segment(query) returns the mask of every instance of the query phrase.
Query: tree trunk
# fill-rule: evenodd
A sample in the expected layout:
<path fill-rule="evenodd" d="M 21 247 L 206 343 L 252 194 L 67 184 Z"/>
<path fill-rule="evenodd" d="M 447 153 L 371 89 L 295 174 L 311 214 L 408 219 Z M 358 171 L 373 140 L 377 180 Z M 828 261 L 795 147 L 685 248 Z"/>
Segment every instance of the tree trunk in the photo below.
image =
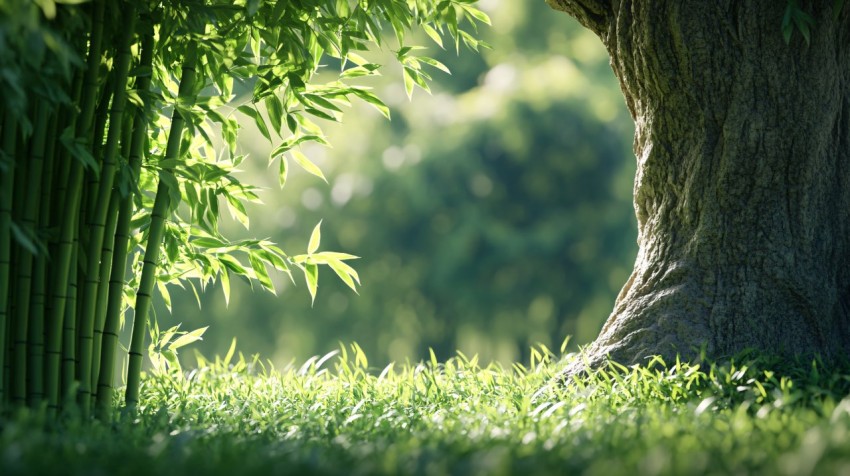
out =
<path fill-rule="evenodd" d="M 797 28 L 786 45 L 781 25 L 787 2 L 772 0 L 548 0 L 553 7 L 571 14 L 603 40 L 636 126 L 634 148 L 638 163 L 634 187 L 634 204 L 638 221 L 640 249 L 634 269 L 598 339 L 587 349 L 592 366 L 608 358 L 627 364 L 644 362 L 648 356 L 695 358 L 702 350 L 711 358 L 722 358 L 748 348 L 780 356 L 848 357 L 850 342 L 850 6 L 834 17 L 831 1 L 800 1 L 801 7 L 815 19 L 808 43 Z"/>

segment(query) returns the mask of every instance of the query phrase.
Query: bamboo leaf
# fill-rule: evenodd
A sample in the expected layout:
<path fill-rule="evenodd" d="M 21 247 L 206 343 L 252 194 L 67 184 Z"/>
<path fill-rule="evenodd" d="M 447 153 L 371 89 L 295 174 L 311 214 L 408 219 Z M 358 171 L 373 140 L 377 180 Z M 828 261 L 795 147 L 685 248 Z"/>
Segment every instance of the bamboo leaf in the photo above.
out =
<path fill-rule="evenodd" d="M 212 237 L 197 237 L 199 238 L 194 238 L 191 242 L 193 245 L 205 248 L 221 248 L 226 247 L 229 245 L 222 241 Z"/>
<path fill-rule="evenodd" d="M 279 170 L 278 178 L 279 180 L 279 185 L 281 189 L 284 187 L 287 179 L 288 169 L 288 162 L 285 155 L 280 157 Z"/>
<path fill-rule="evenodd" d="M 36 244 L 35 238 L 32 234 L 24 231 L 17 223 L 11 222 L 10 225 L 14 237 L 17 243 L 29 252 L 34 255 L 38 254 L 38 247 Z"/>
<path fill-rule="evenodd" d="M 230 255 L 226 254 L 217 255 L 217 258 L 223 266 L 234 272 L 238 275 L 242 276 L 246 276 L 248 275 L 247 271 L 238 260 L 234 257 Z"/>
<path fill-rule="evenodd" d="M 169 313 L 172 313 L 172 306 L 170 294 L 164 282 L 157 280 L 157 286 L 158 290 Z"/>
<path fill-rule="evenodd" d="M 275 295 L 276 291 L 264 263 L 256 253 L 249 253 L 249 260 L 257 279 L 263 287 Z"/>
<path fill-rule="evenodd" d="M 248 116 L 252 118 L 257 126 L 262 135 L 268 140 L 271 141 L 271 137 L 268 129 L 266 125 L 265 121 L 260 113 L 251 105 L 242 105 L 237 108 L 237 110 Z"/>
<path fill-rule="evenodd" d="M 417 57 L 417 60 L 432 66 L 441 70 L 448 74 L 451 74 L 450 70 L 442 63 L 432 58 L 426 57 Z"/>
<path fill-rule="evenodd" d="M 321 238 L 321 227 L 322 221 L 320 220 L 318 224 L 314 227 L 309 241 L 307 250 L 308 254 L 312 254 L 316 252 L 320 244 Z"/>
<path fill-rule="evenodd" d="M 327 183 L 327 180 L 319 167 L 317 166 L 311 161 L 301 152 L 293 148 L 290 152 L 292 157 L 300 167 L 301 167 L 307 172 L 320 178 Z"/>
<path fill-rule="evenodd" d="M 414 87 L 414 81 L 409 72 L 406 66 L 403 70 L 403 81 L 406 93 L 408 98 L 412 98 L 413 91 Z"/>
<path fill-rule="evenodd" d="M 304 265 L 304 272 L 308 290 L 311 296 L 311 304 L 314 303 L 318 285 L 318 266 L 313 263 L 308 263 Z"/>
<path fill-rule="evenodd" d="M 491 21 L 488 15 L 482 11 L 470 5 L 465 4 L 461 4 L 461 8 L 467 13 L 479 21 L 488 25 L 491 25 Z"/>
<path fill-rule="evenodd" d="M 247 230 L 249 227 L 249 218 L 245 209 L 244 204 L 235 197 L 228 193 L 225 195 L 227 202 L 229 211 L 235 220 L 239 221 Z"/>
<path fill-rule="evenodd" d="M 390 110 L 386 104 L 382 101 L 374 94 L 367 90 L 358 88 L 354 88 L 351 92 L 364 101 L 368 103 L 374 107 L 382 114 L 388 119 L 390 119 Z"/>
<path fill-rule="evenodd" d="M 335 252 L 326 252 L 315 253 L 313 256 L 315 259 L 319 259 L 338 260 L 342 261 L 347 260 L 358 259 L 361 257 L 345 253 Z"/>
<path fill-rule="evenodd" d="M 320 118 L 336 122 L 339 122 L 339 119 L 333 115 L 319 109 L 311 107 L 305 107 L 305 112 Z"/>
<path fill-rule="evenodd" d="M 351 274 L 346 271 L 347 265 L 340 261 L 332 260 L 327 263 L 331 268 L 344 283 L 356 293 L 358 293 L 354 280 Z"/>
<path fill-rule="evenodd" d="M 303 97 L 311 102 L 320 106 L 327 109 L 330 109 L 337 112 L 342 112 L 342 110 L 337 106 L 330 101 L 318 95 L 314 94 L 304 94 Z"/>
<path fill-rule="evenodd" d="M 179 337 L 172 342 L 168 347 L 169 349 L 174 350 L 179 348 L 190 344 L 197 341 L 203 340 L 202 336 L 208 328 L 208 326 L 203 327 L 187 333 Z"/>
<path fill-rule="evenodd" d="M 371 76 L 380 74 L 378 70 L 380 65 L 368 63 L 361 66 L 357 66 L 346 70 L 340 75 L 340 78 L 353 78 L 365 76 Z"/>
<path fill-rule="evenodd" d="M 229 270 L 225 268 L 220 271 L 220 279 L 225 300 L 226 306 L 227 307 L 229 306 L 230 290 L 230 283 Z"/>
<path fill-rule="evenodd" d="M 422 24 L 421 26 L 425 32 L 439 47 L 444 49 L 441 35 L 431 26 L 427 24 Z"/>
<path fill-rule="evenodd" d="M 280 134 L 282 127 L 283 108 L 280 99 L 275 95 L 270 95 L 265 99 L 265 103 L 272 126 L 277 134 Z"/>

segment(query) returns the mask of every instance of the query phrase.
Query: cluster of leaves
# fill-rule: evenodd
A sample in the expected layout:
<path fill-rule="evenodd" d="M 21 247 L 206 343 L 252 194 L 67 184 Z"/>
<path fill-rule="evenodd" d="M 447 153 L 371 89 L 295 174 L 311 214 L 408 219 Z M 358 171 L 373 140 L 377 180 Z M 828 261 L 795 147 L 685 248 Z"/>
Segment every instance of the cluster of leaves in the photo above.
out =
<path fill-rule="evenodd" d="M 220 276 L 227 296 L 229 288 L 228 273 L 260 283 L 266 289 L 275 292 L 267 267 L 290 274 L 293 267 L 301 270 L 313 299 L 317 290 L 318 265 L 327 265 L 353 290 L 360 277 L 344 261 L 356 256 L 333 252 L 317 253 L 319 224 L 314 231 L 306 255 L 290 256 L 267 240 L 228 241 L 219 231 L 219 207 L 222 202 L 232 217 L 248 228 L 249 222 L 245 202 L 259 203 L 258 188 L 240 182 L 234 174 L 246 157 L 238 154 L 239 113 L 254 123 L 263 136 L 274 144 L 268 165 L 278 162 L 279 184 L 283 188 L 292 162 L 326 182 L 323 172 L 301 149 L 307 143 L 329 145 L 317 120 L 341 121 L 343 109 L 354 99 L 364 100 L 389 118 L 389 108 L 366 86 L 351 83 L 351 79 L 380 74 L 381 65 L 367 61 L 359 54 L 370 49 L 388 47 L 385 35 L 388 27 L 398 44 L 398 55 L 406 76 L 416 78 L 415 84 L 427 90 L 428 74 L 420 69 L 423 64 L 445 69 L 437 60 L 410 54 L 419 47 L 406 45 L 408 30 L 421 27 L 440 44 L 447 34 L 458 47 L 461 41 L 476 49 L 480 42 L 458 26 L 466 19 L 474 30 L 476 23 L 490 20 L 468 0 L 435 2 L 386 0 L 356 2 L 332 0 L 301 2 L 215 2 L 204 4 L 188 3 L 185 15 L 175 8 L 170 22 L 160 25 L 161 55 L 154 64 L 154 82 L 162 92 L 159 109 L 175 108 L 186 121 L 189 129 L 180 159 L 170 163 L 155 155 L 141 177 L 142 190 L 152 190 L 163 169 L 173 168 L 173 175 L 165 174 L 171 194 L 172 226 L 168 227 L 164 241 L 167 263 L 160 276 L 160 283 L 186 282 L 197 295 L 194 283 L 185 278 L 198 278 L 201 287 Z M 180 59 L 179 37 L 192 29 L 192 19 L 212 25 L 197 39 L 203 80 L 196 85 L 197 96 L 192 104 L 180 103 L 175 79 Z M 164 153 L 170 122 L 168 117 L 160 115 L 150 148 Z M 330 82 L 314 84 L 315 74 L 327 64 L 339 66 L 338 78 Z M 213 125 L 219 128 L 227 150 L 219 151 Z M 234 258 L 240 253 L 247 254 L 249 267 Z M 141 221 L 152 203 L 139 207 Z"/>
<path fill-rule="evenodd" d="M 64 474 L 88 474 L 99 469 L 144 475 L 152 471 L 199 471 L 211 474 L 417 474 L 618 474 L 764 473 L 777 474 L 822 474 L 836 472 L 850 461 L 846 443 L 850 435 L 850 368 L 803 362 L 792 363 L 742 356 L 726 363 L 668 364 L 656 359 L 650 366 L 626 368 L 615 365 L 571 380 L 568 386 L 547 385 L 573 354 L 560 362 L 546 347 L 534 348 L 530 364 L 504 368 L 497 365 L 484 366 L 461 354 L 453 359 L 373 369 L 357 344 L 279 371 L 235 352 L 210 360 L 200 358 L 200 367 L 185 374 L 172 372 L 150 375 L 143 381 L 142 418 L 129 425 L 77 427 L 70 419 L 64 432 L 44 433 L 36 415 L 4 422 L 0 435 L 0 462 L 6 474 L 41 474 L 61 468 Z"/>

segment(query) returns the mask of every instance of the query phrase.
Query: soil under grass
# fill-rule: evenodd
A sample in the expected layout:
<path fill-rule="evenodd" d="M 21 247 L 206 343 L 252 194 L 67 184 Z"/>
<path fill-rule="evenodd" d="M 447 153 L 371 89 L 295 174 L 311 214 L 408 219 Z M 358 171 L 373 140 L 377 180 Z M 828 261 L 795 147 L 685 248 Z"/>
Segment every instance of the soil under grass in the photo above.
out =
<path fill-rule="evenodd" d="M 573 380 L 566 387 L 547 385 L 564 363 L 543 348 L 530 367 L 483 367 L 463 355 L 444 363 L 433 361 L 411 366 L 370 369 L 363 353 L 356 352 L 274 372 L 255 360 L 201 362 L 198 369 L 184 374 L 148 375 L 143 382 L 142 403 L 137 416 L 118 415 L 112 423 L 83 424 L 71 416 L 59 424 L 46 424 L 36 412 L 19 412 L 0 421 L 0 474 L 130 475 L 145 474 L 414 474 L 418 475 L 579 474 L 850 474 L 850 365 L 827 369 L 822 363 L 791 363 L 742 357 L 726 363 L 693 365 L 654 363 L 652 370 L 611 367 Z"/>

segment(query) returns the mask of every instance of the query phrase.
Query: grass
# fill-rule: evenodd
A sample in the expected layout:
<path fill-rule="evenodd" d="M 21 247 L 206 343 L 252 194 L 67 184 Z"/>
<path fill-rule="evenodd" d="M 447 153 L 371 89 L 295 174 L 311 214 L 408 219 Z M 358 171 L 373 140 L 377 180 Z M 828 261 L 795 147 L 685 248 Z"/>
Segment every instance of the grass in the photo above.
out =
<path fill-rule="evenodd" d="M 146 376 L 138 416 L 118 416 L 114 423 L 81 424 L 72 417 L 59 424 L 45 424 L 37 413 L 23 413 L 0 421 L 0 473 L 10 476 L 20 474 L 347 474 L 485 475 L 584 474 L 848 474 L 850 465 L 850 366 L 829 371 L 820 363 L 795 364 L 743 356 L 727 363 L 692 365 L 654 361 L 652 369 L 613 367 L 576 379 L 566 387 L 547 385 L 565 362 L 544 349 L 535 349 L 532 364 L 508 369 L 494 366 L 483 367 L 461 355 L 444 363 L 431 362 L 373 370 L 358 347 L 276 372 L 254 358 L 202 360 L 197 371 Z"/>

